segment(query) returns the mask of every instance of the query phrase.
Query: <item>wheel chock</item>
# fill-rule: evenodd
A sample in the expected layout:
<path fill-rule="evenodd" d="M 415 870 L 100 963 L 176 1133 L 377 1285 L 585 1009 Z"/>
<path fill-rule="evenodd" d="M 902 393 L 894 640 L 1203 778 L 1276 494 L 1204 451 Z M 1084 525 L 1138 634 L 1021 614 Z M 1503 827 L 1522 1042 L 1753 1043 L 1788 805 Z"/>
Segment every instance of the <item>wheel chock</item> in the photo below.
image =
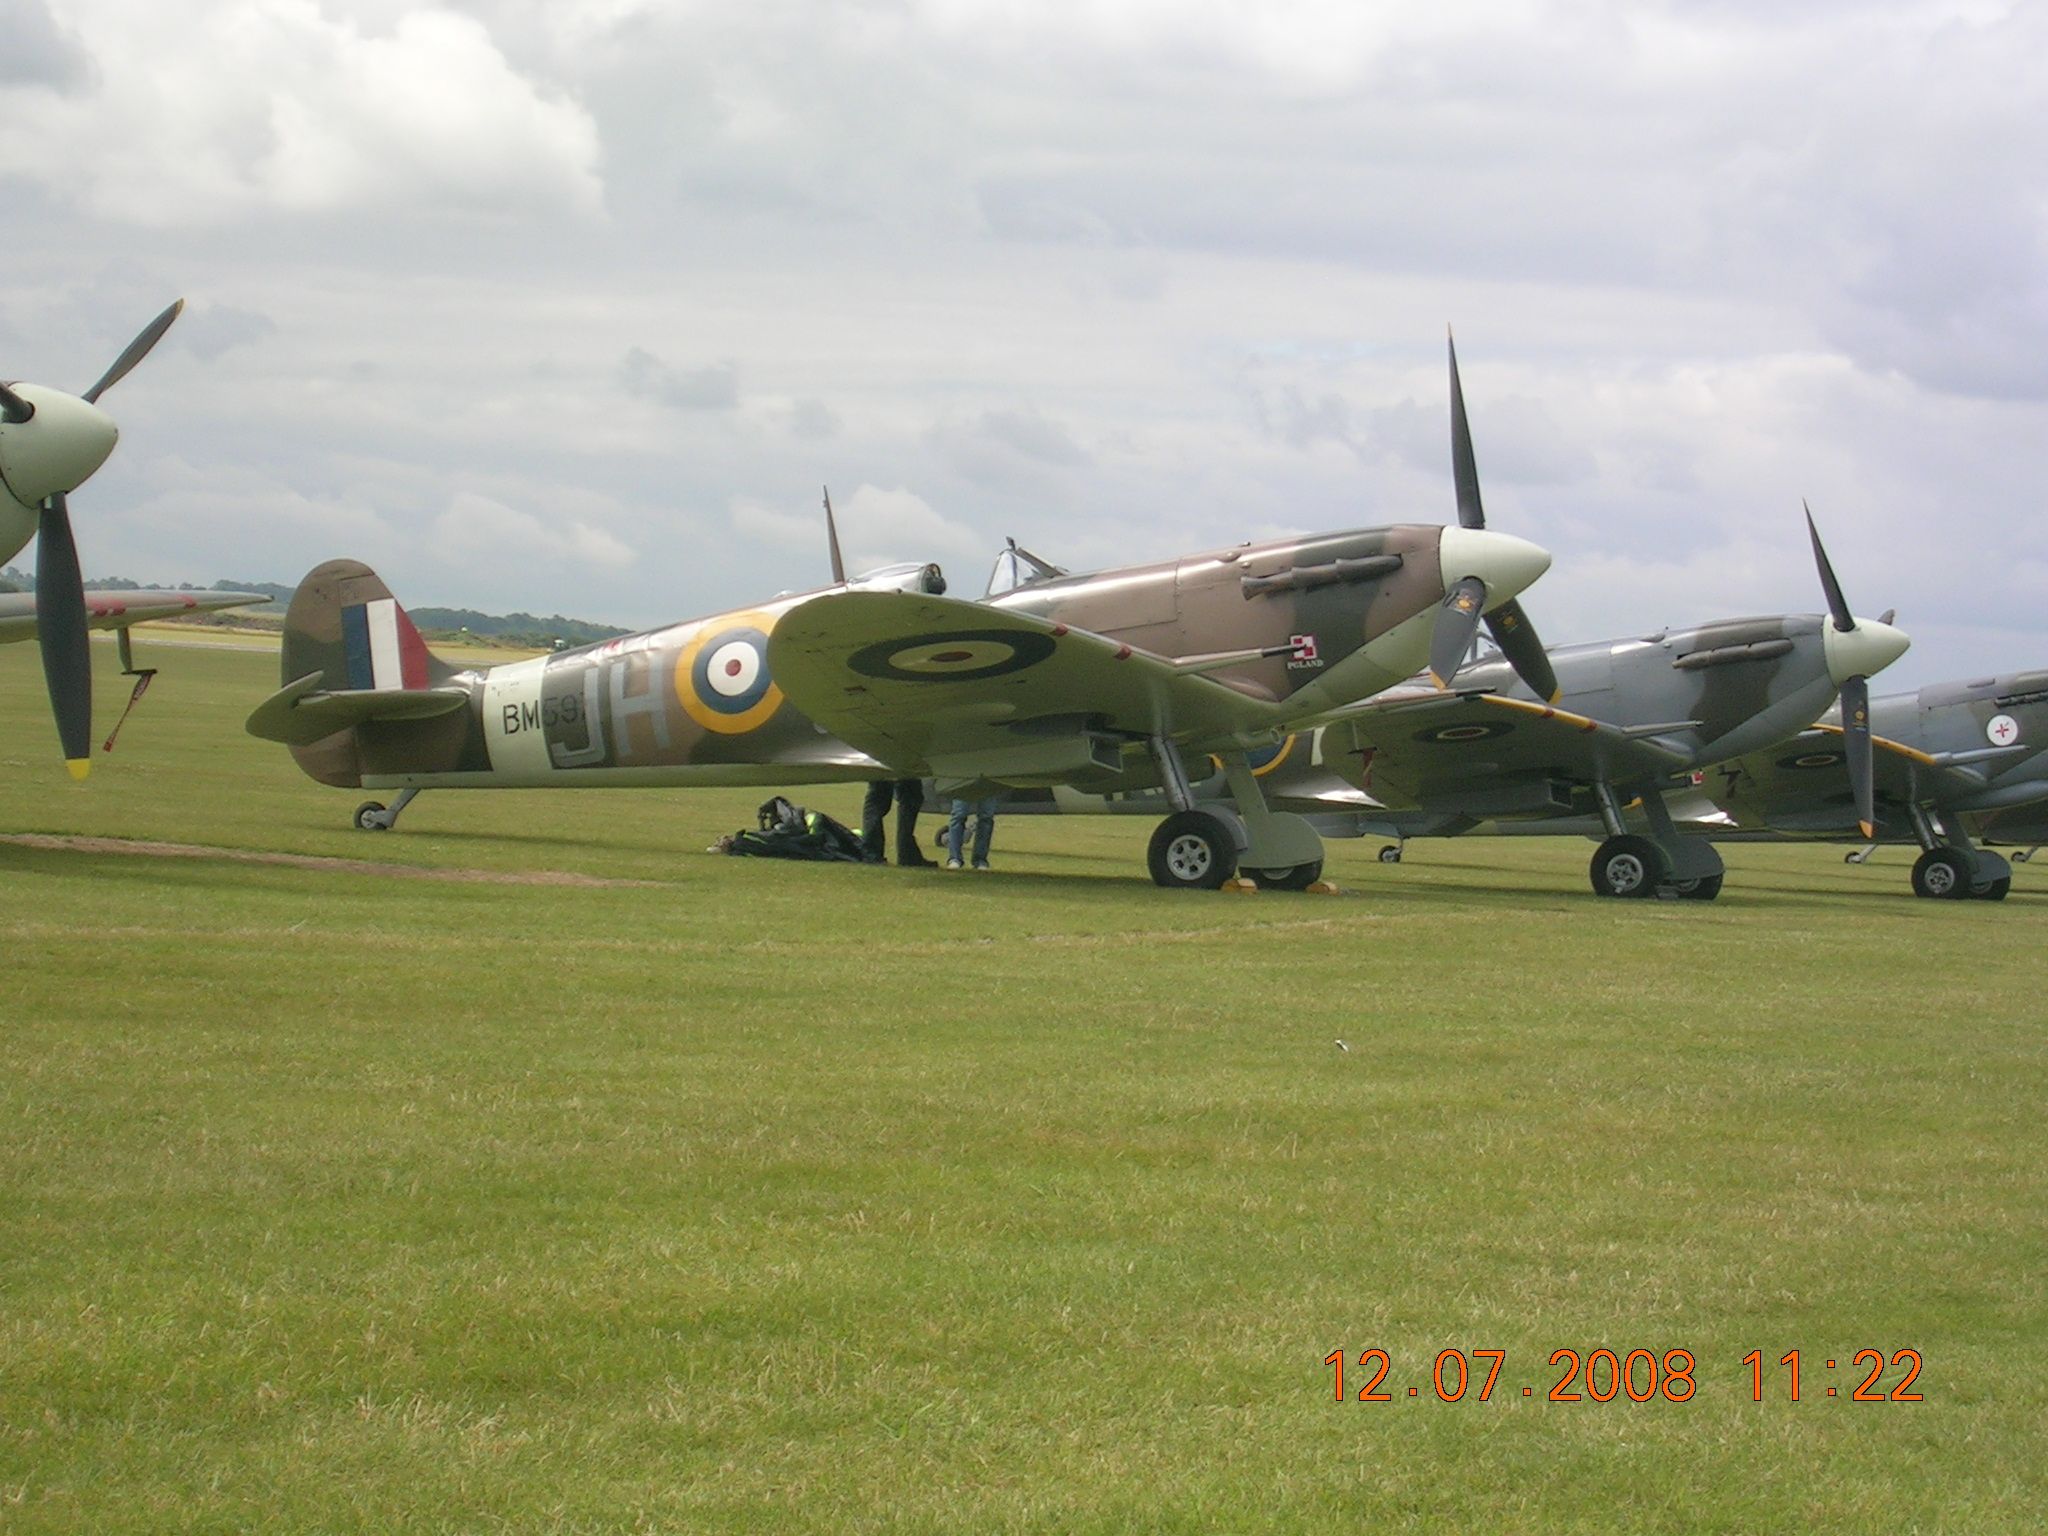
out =
<path fill-rule="evenodd" d="M 1256 893 L 1260 888 L 1254 880 L 1243 876 L 1236 876 L 1220 885 L 1219 890 L 1234 893 Z"/>

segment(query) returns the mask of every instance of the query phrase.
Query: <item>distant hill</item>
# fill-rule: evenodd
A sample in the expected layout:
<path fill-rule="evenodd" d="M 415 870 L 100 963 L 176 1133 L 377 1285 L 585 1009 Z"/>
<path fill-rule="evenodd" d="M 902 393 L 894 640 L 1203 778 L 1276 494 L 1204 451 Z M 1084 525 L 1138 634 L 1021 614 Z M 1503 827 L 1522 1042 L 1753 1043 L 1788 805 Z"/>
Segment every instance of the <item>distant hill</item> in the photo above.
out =
<path fill-rule="evenodd" d="M 541 616 L 520 612 L 500 616 L 463 608 L 421 607 L 406 610 L 427 638 L 454 637 L 463 631 L 516 647 L 550 649 L 558 642 L 574 646 L 632 633 L 628 629 L 555 615 Z M 225 578 L 210 584 L 214 588 L 264 594 L 272 601 L 218 616 L 220 623 L 239 623 L 252 620 L 263 627 L 281 620 L 295 588 L 272 582 Z M 34 591 L 34 574 L 11 566 L 0 572 L 0 591 Z M 125 577 L 92 577 L 84 585 L 96 590 L 134 590 L 163 585 L 136 581 Z M 170 590 L 201 590 L 194 583 L 179 583 Z"/>

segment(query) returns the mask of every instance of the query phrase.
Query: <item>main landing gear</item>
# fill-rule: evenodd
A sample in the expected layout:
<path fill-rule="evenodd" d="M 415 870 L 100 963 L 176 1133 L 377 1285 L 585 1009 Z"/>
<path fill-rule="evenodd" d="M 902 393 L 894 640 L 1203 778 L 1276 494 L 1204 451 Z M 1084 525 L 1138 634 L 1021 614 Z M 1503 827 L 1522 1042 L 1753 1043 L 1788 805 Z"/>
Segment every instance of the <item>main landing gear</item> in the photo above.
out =
<path fill-rule="evenodd" d="M 1638 796 L 1651 830 L 1648 836 L 1627 832 L 1620 797 L 1612 785 L 1603 783 L 1595 786 L 1599 807 L 1608 836 L 1597 848 L 1588 871 L 1594 893 L 1616 899 L 1642 899 L 1659 896 L 1696 901 L 1715 901 L 1722 889 L 1725 867 L 1719 853 L 1708 839 L 1680 835 L 1658 788 L 1644 785 Z"/>
<path fill-rule="evenodd" d="M 1916 896 L 1929 899 L 1971 899 L 2001 901 L 2010 893 L 2011 867 L 2004 857 L 1977 847 L 1959 824 L 1952 830 L 1936 821 L 1924 808 L 1916 804 L 1908 808 L 1916 839 L 1924 849 L 1912 868 L 1912 886 Z"/>
<path fill-rule="evenodd" d="M 1148 867 L 1155 883 L 1168 889 L 1217 890 L 1241 870 L 1261 889 L 1306 890 L 1320 881 L 1323 865 L 1322 840 L 1303 817 L 1270 810 L 1243 753 L 1232 753 L 1223 760 L 1234 806 L 1208 805 L 1197 808 L 1185 770 L 1172 743 L 1156 737 L 1149 744 L 1173 812 L 1156 828 L 1148 847 Z"/>
<path fill-rule="evenodd" d="M 354 827 L 364 831 L 386 831 L 392 829 L 403 811 L 421 791 L 417 788 L 408 787 L 400 790 L 389 808 L 379 801 L 366 801 L 356 809 L 353 819 Z"/>

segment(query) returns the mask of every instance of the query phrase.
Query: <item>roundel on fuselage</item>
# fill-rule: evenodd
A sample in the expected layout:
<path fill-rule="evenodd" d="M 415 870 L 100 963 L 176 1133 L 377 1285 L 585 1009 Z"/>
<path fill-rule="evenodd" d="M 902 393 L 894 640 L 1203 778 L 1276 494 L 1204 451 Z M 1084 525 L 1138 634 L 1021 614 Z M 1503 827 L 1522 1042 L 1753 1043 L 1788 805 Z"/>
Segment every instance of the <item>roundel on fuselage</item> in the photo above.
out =
<path fill-rule="evenodd" d="M 675 686 L 679 703 L 692 720 L 706 729 L 721 734 L 740 734 L 764 724 L 782 704 L 784 695 L 770 675 L 767 658 L 768 637 L 775 623 L 772 616 L 757 613 L 731 616 L 705 624 L 683 647 L 676 662 Z"/>

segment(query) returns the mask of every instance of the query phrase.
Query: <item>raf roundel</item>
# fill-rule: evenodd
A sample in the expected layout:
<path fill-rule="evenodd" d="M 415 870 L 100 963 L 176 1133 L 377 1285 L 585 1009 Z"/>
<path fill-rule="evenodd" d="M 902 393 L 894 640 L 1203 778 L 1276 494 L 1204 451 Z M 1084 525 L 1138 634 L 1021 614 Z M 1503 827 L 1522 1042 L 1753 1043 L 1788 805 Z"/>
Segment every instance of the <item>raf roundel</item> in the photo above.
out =
<path fill-rule="evenodd" d="M 865 647 L 848 658 L 847 665 L 855 672 L 875 679 L 908 682 L 954 682 L 979 680 L 1023 670 L 1044 661 L 1056 649 L 1052 636 L 1029 630 L 990 629 L 941 633 L 893 639 Z"/>
<path fill-rule="evenodd" d="M 1992 745 L 2001 747 L 2014 745 L 2020 737 L 2020 728 L 2016 720 L 2009 714 L 1999 713 L 1986 724 L 1986 737 Z"/>
<path fill-rule="evenodd" d="M 766 651 L 773 620 L 768 615 L 748 614 L 700 632 L 685 645 L 677 660 L 675 684 L 679 701 L 690 718 L 708 730 L 722 734 L 740 734 L 764 724 L 783 703 L 783 694 L 769 674 Z"/>

